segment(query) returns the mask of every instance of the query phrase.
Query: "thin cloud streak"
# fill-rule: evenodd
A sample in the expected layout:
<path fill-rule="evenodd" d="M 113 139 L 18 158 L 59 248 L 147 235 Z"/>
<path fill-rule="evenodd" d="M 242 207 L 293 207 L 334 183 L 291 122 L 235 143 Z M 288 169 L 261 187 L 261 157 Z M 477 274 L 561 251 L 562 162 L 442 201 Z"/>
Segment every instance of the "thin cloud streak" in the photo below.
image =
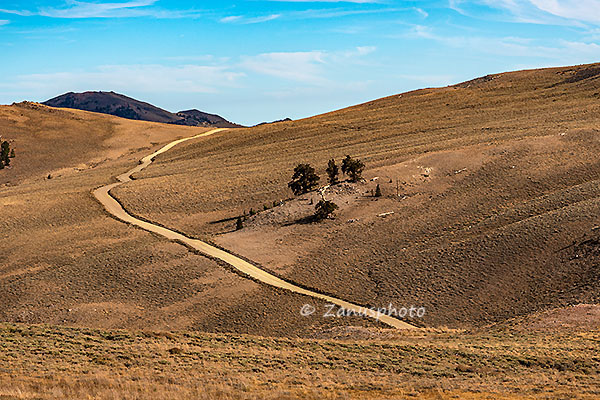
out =
<path fill-rule="evenodd" d="M 200 11 L 192 10 L 184 11 L 186 10 L 166 10 L 153 7 L 159 0 L 137 0 L 133 1 L 116 3 L 96 3 L 76 1 L 69 1 L 67 6 L 62 8 L 58 7 L 42 7 L 35 10 L 28 10 L 0 9 L 0 13 L 4 13 L 27 17 L 36 16 L 63 19 L 109 18 L 153 17 L 156 18 L 178 18 L 193 17 L 201 15 Z"/>
<path fill-rule="evenodd" d="M 274 20 L 280 18 L 282 14 L 273 14 L 269 15 L 254 17 L 247 17 L 239 15 L 225 17 L 220 19 L 219 22 L 224 23 L 252 24 L 262 23 Z"/>

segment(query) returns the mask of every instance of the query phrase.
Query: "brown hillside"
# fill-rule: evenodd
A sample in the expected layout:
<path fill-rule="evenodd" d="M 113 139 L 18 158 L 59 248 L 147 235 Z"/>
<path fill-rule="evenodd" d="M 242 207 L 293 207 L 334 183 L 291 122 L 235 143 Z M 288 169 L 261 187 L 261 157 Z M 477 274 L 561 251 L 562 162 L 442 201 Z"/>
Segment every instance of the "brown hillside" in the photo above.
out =
<path fill-rule="evenodd" d="M 600 82 L 595 65 L 495 74 L 451 87 L 421 90 L 394 96 L 303 120 L 226 132 L 173 149 L 141 174 L 138 181 L 122 186 L 115 192 L 130 211 L 193 235 L 215 235 L 213 240 L 296 282 L 365 304 L 381 306 L 390 304 L 426 306 L 428 325 L 472 326 L 494 322 L 535 311 L 579 302 L 592 303 L 599 301 L 598 230 L 591 230 L 600 222 L 599 151 Z M 334 188 L 327 194 L 341 206 L 337 219 L 317 225 L 296 223 L 311 212 L 308 196 L 252 217 L 242 231 L 232 233 L 236 215 L 291 196 L 286 184 L 296 163 L 311 162 L 322 174 L 329 158 L 341 159 L 346 153 L 362 159 L 367 165 L 366 178 L 378 178 L 385 196 L 377 201 L 367 195 L 376 182 Z M 377 214 L 394 211 L 392 216 L 380 219 Z"/>
<path fill-rule="evenodd" d="M 2 212 L 0 223 L 0 321 L 61 324 L 98 327 L 195 329 L 246 333 L 304 335 L 312 333 L 312 326 L 335 326 L 335 321 L 301 317 L 299 311 L 304 299 L 247 280 L 200 255 L 192 254 L 185 248 L 119 222 L 109 217 L 91 194 L 92 189 L 113 181 L 114 176 L 130 169 L 143 157 L 167 142 L 201 133 L 204 129 L 134 121 L 76 110 L 58 110 L 37 104 L 27 103 L 0 107 L 0 131 L 5 139 L 11 140 L 17 153 L 9 168 L 0 170 L 0 179 L 8 185 L 0 186 L 0 204 Z"/>

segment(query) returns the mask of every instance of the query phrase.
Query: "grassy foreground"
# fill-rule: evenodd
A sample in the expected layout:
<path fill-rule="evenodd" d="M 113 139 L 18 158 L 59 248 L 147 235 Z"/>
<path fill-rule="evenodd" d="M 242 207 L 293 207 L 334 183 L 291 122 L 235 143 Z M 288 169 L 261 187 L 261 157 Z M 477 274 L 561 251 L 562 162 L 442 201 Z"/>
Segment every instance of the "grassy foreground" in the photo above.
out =
<path fill-rule="evenodd" d="M 449 331 L 434 331 L 400 334 L 387 331 L 367 331 L 378 338 L 368 340 L 294 339 L 182 332 L 114 331 L 34 325 L 0 324 L 0 399 L 98 398 L 103 399 L 221 399 L 347 399 L 401 399 L 410 398 L 429 399 L 598 398 L 600 394 L 600 331 L 563 334 L 502 332 L 478 334 Z"/>

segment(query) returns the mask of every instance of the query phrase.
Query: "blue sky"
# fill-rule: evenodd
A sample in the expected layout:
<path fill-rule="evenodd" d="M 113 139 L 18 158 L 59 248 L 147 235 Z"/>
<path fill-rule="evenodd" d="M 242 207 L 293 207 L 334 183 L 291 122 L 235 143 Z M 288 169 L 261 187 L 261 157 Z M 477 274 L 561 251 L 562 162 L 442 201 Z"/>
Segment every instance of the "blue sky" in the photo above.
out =
<path fill-rule="evenodd" d="M 367 0 L 343 1 L 261 1 L 123 0 L 115 1 L 33 0 L 28 1 L 0 0 L 0 104 L 24 100 L 43 101 L 68 91 L 113 90 L 173 111 L 195 108 L 220 114 L 233 121 L 248 124 L 288 117 L 301 118 L 417 88 L 448 85 L 490 73 L 527 68 L 581 64 L 600 61 L 600 0 L 425 0 L 421 1 Z"/>

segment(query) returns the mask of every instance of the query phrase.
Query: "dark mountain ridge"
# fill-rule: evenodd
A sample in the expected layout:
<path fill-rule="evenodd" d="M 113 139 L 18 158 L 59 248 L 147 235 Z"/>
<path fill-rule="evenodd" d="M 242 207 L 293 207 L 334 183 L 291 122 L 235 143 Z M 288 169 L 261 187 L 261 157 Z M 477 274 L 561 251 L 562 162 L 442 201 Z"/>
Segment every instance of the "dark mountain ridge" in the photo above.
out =
<path fill-rule="evenodd" d="M 191 126 L 202 126 L 224 128 L 236 128 L 242 126 L 231 122 L 217 115 L 207 113 L 197 110 L 190 110 L 172 113 L 148 103 L 144 102 L 113 92 L 90 92 L 76 93 L 70 92 L 41 103 L 51 107 L 70 108 L 107 114 L 129 119 L 164 123 Z"/>

